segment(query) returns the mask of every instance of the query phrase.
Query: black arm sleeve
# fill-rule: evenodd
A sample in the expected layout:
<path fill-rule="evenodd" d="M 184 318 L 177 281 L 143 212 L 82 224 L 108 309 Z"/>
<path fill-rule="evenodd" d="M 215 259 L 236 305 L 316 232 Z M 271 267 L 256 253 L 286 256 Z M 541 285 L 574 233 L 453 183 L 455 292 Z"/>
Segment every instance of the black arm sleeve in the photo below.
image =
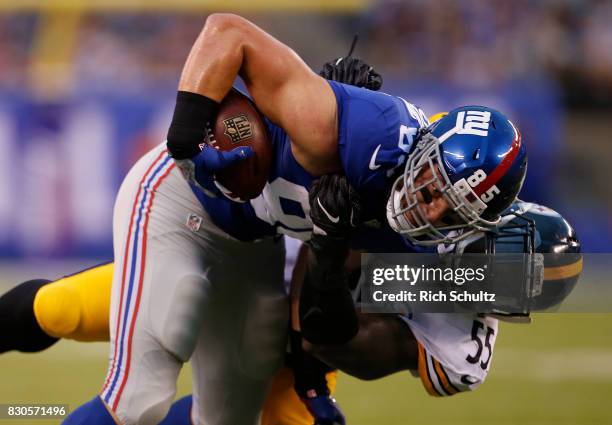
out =
<path fill-rule="evenodd" d="M 302 345 L 302 336 L 300 332 L 291 329 L 290 333 L 291 353 L 291 364 L 294 374 L 295 382 L 294 387 L 296 392 L 300 398 L 312 398 L 321 395 L 328 395 L 329 391 L 325 374 L 333 369 L 310 354 L 304 352 Z"/>
<path fill-rule="evenodd" d="M 189 92 L 179 91 L 177 94 L 175 109 L 167 137 L 167 147 L 172 157 L 178 160 L 191 158 L 200 152 L 199 145 L 205 141 L 206 137 L 206 125 L 210 122 L 214 122 L 219 109 L 219 103 L 205 96 Z"/>
<path fill-rule="evenodd" d="M 348 242 L 344 239 L 334 238 L 314 234 L 309 244 L 308 263 L 305 279 L 300 298 L 299 312 L 301 329 L 305 339 L 314 344 L 345 344 L 358 333 L 358 321 L 351 293 L 348 287 L 348 278 L 344 266 L 348 253 Z"/>

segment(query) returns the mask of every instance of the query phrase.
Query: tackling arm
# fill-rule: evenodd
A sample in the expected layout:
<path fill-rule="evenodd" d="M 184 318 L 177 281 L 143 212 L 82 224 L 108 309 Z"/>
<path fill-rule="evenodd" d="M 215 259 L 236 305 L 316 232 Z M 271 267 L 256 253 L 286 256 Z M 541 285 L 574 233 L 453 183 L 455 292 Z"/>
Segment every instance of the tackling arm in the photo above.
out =
<path fill-rule="evenodd" d="M 313 344 L 304 339 L 303 346 L 306 352 L 315 356 L 330 366 L 341 370 L 360 379 L 368 380 L 380 378 L 402 370 L 410 369 L 415 371 L 418 366 L 418 344 L 409 327 L 397 315 L 385 315 L 363 314 L 356 310 L 358 325 L 357 333 L 347 342 L 342 344 Z M 292 281 L 292 291 L 299 292 L 305 277 L 308 251 L 304 245 L 297 260 Z M 296 329 L 298 318 L 298 303 L 292 296 L 292 326 Z M 338 315 L 347 314 L 351 315 L 355 311 L 342 311 L 342 303 L 336 305 Z M 308 331 L 317 333 L 323 330 L 312 328 Z M 323 321 L 322 326 L 330 326 Z"/>
<path fill-rule="evenodd" d="M 418 363 L 418 346 L 414 336 L 407 325 L 395 315 L 367 315 L 358 313 L 359 327 L 358 333 L 346 344 L 336 345 L 315 345 L 305 341 L 304 349 L 328 364 L 360 379 L 369 380 L 380 378 L 402 370 L 416 370 Z"/>
<path fill-rule="evenodd" d="M 309 192 L 310 212 L 314 227 L 313 234 L 308 246 L 308 255 L 301 259 L 306 262 L 306 267 L 296 266 L 296 271 L 304 273 L 302 277 L 296 276 L 295 281 L 303 281 L 300 300 L 299 315 L 302 333 L 306 341 L 305 348 L 326 363 L 362 379 L 374 379 L 405 369 L 416 369 L 418 362 L 418 346 L 415 338 L 407 325 L 396 315 L 363 315 L 356 310 L 349 288 L 346 264 L 349 257 L 348 237 L 360 221 L 361 204 L 358 194 L 351 188 L 344 176 L 326 175 L 313 184 Z"/>

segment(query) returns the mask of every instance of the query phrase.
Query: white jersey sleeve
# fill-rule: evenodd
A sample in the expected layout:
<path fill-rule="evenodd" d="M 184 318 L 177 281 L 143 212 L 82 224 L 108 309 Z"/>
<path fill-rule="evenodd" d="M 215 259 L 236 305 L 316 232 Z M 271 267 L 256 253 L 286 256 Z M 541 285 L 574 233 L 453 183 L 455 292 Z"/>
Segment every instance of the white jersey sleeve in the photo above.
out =
<path fill-rule="evenodd" d="M 434 396 L 449 396 L 461 392 L 473 390 L 483 383 L 486 378 L 492 361 L 493 351 L 498 331 L 498 320 L 492 317 L 470 314 L 421 313 L 402 317 L 411 329 L 417 340 L 419 352 L 418 361 L 418 374 L 428 393 Z"/>

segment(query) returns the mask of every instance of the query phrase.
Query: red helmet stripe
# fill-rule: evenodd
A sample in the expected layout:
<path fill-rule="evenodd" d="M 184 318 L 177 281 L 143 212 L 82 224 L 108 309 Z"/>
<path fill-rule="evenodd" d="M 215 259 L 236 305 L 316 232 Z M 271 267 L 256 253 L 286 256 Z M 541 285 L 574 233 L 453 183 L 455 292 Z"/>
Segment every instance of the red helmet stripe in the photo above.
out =
<path fill-rule="evenodd" d="M 504 158 L 494 170 L 481 182 L 474 188 L 474 192 L 479 196 L 485 192 L 499 181 L 505 174 L 512 164 L 519 152 L 521 144 L 521 136 L 517 129 L 516 137 L 513 141 L 508 152 L 506 154 Z"/>

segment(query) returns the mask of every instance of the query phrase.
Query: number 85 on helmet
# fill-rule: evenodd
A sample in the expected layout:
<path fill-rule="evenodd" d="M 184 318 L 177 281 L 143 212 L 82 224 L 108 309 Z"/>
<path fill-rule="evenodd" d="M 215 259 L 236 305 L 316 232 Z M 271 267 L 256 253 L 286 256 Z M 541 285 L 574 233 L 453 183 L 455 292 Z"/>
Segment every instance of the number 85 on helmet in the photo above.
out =
<path fill-rule="evenodd" d="M 408 154 L 403 172 L 394 182 L 387 204 L 387 219 L 391 227 L 414 243 L 420 245 L 452 244 L 466 238 L 475 232 L 491 230 L 499 223 L 501 213 L 512 204 L 523 184 L 527 168 L 527 152 L 519 130 L 505 115 L 494 109 L 482 106 L 466 106 L 452 110 L 418 134 L 412 151 Z"/>

